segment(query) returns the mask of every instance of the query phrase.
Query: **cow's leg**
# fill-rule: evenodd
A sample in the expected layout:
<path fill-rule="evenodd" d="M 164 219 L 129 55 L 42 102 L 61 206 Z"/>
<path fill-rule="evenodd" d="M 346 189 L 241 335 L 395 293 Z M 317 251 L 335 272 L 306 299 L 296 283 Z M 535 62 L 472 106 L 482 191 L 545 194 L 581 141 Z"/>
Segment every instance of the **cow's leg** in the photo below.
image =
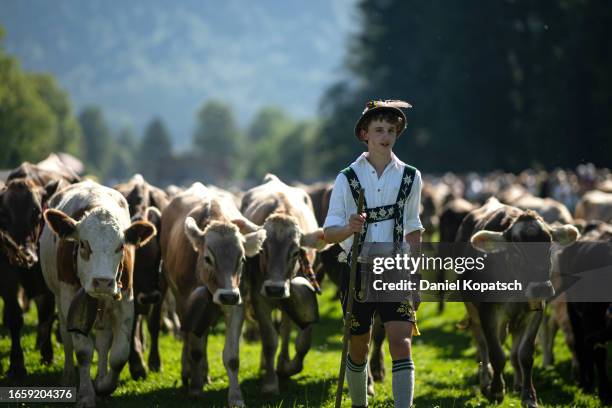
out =
<path fill-rule="evenodd" d="M 240 305 L 238 306 L 224 306 L 224 310 L 226 329 L 226 336 L 223 354 L 223 362 L 227 372 L 229 382 L 228 407 L 243 407 L 245 406 L 238 379 L 239 361 L 239 347 L 240 339 L 244 318 L 244 306 Z"/>
<path fill-rule="evenodd" d="M 102 395 L 109 395 L 116 389 L 120 373 L 127 361 L 128 360 L 134 315 L 134 309 L 133 302 L 125 298 L 113 306 L 112 315 L 112 344 L 109 356 L 109 370 L 107 374 L 97 385 L 97 392 Z"/>
<path fill-rule="evenodd" d="M 522 375 L 521 366 L 519 360 L 519 351 L 522 339 L 523 330 L 513 330 L 512 333 L 512 345 L 510 359 L 513 369 L 514 374 L 513 379 L 513 391 L 518 392 L 522 391 Z"/>
<path fill-rule="evenodd" d="M 208 336 L 209 331 L 207 328 L 201 338 L 190 332 L 185 334 L 185 341 L 189 343 L 188 346 L 189 372 L 189 379 L 188 394 L 192 397 L 197 397 L 201 395 L 204 384 L 204 378 L 207 377 L 207 371 L 205 354 L 206 346 L 206 339 Z"/>
<path fill-rule="evenodd" d="M 279 391 L 278 378 L 275 371 L 274 360 L 278 344 L 278 335 L 271 314 L 271 309 L 267 302 L 258 294 L 253 295 L 253 303 L 255 315 L 258 322 L 262 343 L 262 348 L 263 366 L 265 371 L 263 381 L 262 392 L 269 394 L 278 394 Z"/>
<path fill-rule="evenodd" d="M 9 329 L 11 338 L 10 365 L 7 374 L 8 378 L 15 380 L 23 379 L 26 375 L 26 370 L 24 364 L 24 359 L 23 350 L 20 343 L 21 330 L 24 322 L 23 317 L 23 312 L 19 304 L 17 296 L 18 291 L 16 284 L 14 290 L 8 289 L 3 297 L 4 301 L 4 323 Z"/>
<path fill-rule="evenodd" d="M 605 343 L 599 343 L 594 345 L 594 360 L 598 375 L 598 394 L 601 400 L 605 405 L 609 405 L 612 401 L 612 389 L 611 391 L 607 370 L 607 351 Z"/>
<path fill-rule="evenodd" d="M 493 370 L 490 361 L 486 340 L 483 334 L 477 307 L 472 303 L 465 303 L 466 309 L 468 313 L 469 326 L 472 331 L 476 343 L 477 353 L 476 353 L 478 365 L 478 379 L 481 392 L 486 395 L 488 392 L 493 374 Z"/>
<path fill-rule="evenodd" d="M 74 349 L 72 337 L 67 330 L 67 323 L 66 318 L 71 299 L 67 296 L 56 296 L 55 300 L 58 307 L 59 331 L 61 335 L 64 352 L 64 366 L 61 384 L 65 386 L 74 386 L 74 381 L 75 368 L 74 361 Z M 62 298 L 66 299 L 62 304 Z"/>
<path fill-rule="evenodd" d="M 554 364 L 554 355 L 553 351 L 554 343 L 554 339 L 559 327 L 554 315 L 555 306 L 554 301 L 546 305 L 546 308 L 543 314 L 543 320 L 540 329 L 539 336 L 542 348 L 542 365 L 545 367 L 552 367 Z"/>
<path fill-rule="evenodd" d="M 161 326 L 161 301 L 152 307 L 152 311 L 149 313 L 147 325 L 150 337 L 150 348 L 148 362 L 149 369 L 154 372 L 159 372 L 161 368 L 161 361 L 159 353 L 159 334 Z"/>
<path fill-rule="evenodd" d="M 286 316 L 288 329 L 285 338 L 285 333 L 282 333 L 283 336 L 282 341 L 283 342 L 282 349 L 287 348 L 286 359 L 281 361 L 280 356 L 279 355 L 278 374 L 285 377 L 289 377 L 301 372 L 303 369 L 303 362 L 312 344 L 312 326 L 310 325 L 303 329 L 299 329 L 296 337 L 295 346 L 295 354 L 293 359 L 289 360 L 288 346 L 290 339 L 291 328 L 293 324 L 288 316 Z"/>
<path fill-rule="evenodd" d="M 79 376 L 79 388 L 77 398 L 77 407 L 95 407 L 95 393 L 93 383 L 90 376 L 90 369 L 94 347 L 92 339 L 88 336 L 83 335 L 79 333 L 70 333 L 76 354 Z"/>
<path fill-rule="evenodd" d="M 519 359 L 522 375 L 523 385 L 522 383 L 521 399 L 523 406 L 532 407 L 537 407 L 537 400 L 535 388 L 533 384 L 532 375 L 534 356 L 536 335 L 541 323 L 543 310 L 528 311 L 523 319 L 522 329 L 523 331 L 519 348 Z"/>
<path fill-rule="evenodd" d="M 372 350 L 368 367 L 371 367 L 371 371 L 372 379 L 377 382 L 380 382 L 384 380 L 385 376 L 384 357 L 383 344 L 385 337 L 385 331 L 382 322 L 378 313 L 375 313 L 374 322 L 372 332 Z"/>
<path fill-rule="evenodd" d="M 43 364 L 48 365 L 52 363 L 53 359 L 53 348 L 51 342 L 51 335 L 54 318 L 55 304 L 55 296 L 47 289 L 43 294 L 35 298 L 38 315 L 37 340 L 37 345 L 40 350 Z"/>
<path fill-rule="evenodd" d="M 568 303 L 567 305 L 569 318 L 571 324 L 573 335 L 577 362 L 578 362 L 579 383 L 580 387 L 587 391 L 592 390 L 593 383 L 592 382 L 592 375 L 589 375 L 590 371 L 587 362 L 588 358 L 585 345 L 584 334 L 583 320 L 578 310 L 582 305 L 578 303 Z"/>
<path fill-rule="evenodd" d="M 500 402 L 504 399 L 505 385 L 503 377 L 503 371 L 506 359 L 499 336 L 500 333 L 497 312 L 496 308 L 490 304 L 487 304 L 478 308 L 482 330 L 487 346 L 490 362 L 493 370 L 493 374 L 487 397 L 495 401 Z"/>
<path fill-rule="evenodd" d="M 109 320 L 111 317 L 108 308 L 103 308 L 97 318 L 95 326 L 96 331 L 95 342 L 95 347 L 98 357 L 98 369 L 94 383 L 96 389 L 99 389 L 100 383 L 108 375 L 108 363 L 109 351 L 111 347 L 113 338 L 112 326 Z"/>
<path fill-rule="evenodd" d="M 183 345 L 181 359 L 181 374 L 182 384 L 186 391 L 189 389 L 189 381 L 191 369 L 190 368 L 190 347 L 188 339 L 189 333 L 183 331 L 182 335 L 183 339 Z"/>
<path fill-rule="evenodd" d="M 143 358 L 142 326 L 143 322 L 142 315 L 138 314 L 138 315 L 135 314 L 132 327 L 132 333 L 130 345 L 129 362 L 129 366 L 131 377 L 135 380 L 146 378 L 146 370 Z"/>
<path fill-rule="evenodd" d="M 288 365 L 290 361 L 289 348 L 290 337 L 292 324 L 291 325 L 291 320 L 285 312 L 282 312 L 281 316 L 280 329 L 280 343 L 281 341 L 280 351 L 277 360 L 276 366 L 276 370 L 277 374 L 281 377 L 290 377 Z"/>

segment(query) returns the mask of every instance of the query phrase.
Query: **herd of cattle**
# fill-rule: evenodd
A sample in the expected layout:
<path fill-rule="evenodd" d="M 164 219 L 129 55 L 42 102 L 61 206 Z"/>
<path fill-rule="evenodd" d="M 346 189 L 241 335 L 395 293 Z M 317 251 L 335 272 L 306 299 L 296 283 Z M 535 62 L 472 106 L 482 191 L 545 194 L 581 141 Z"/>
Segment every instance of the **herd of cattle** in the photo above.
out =
<path fill-rule="evenodd" d="M 147 369 L 159 372 L 162 363 L 157 343 L 164 322 L 173 327 L 183 340 L 181 380 L 189 395 L 199 395 L 208 377 L 207 337 L 211 328 L 222 316 L 225 323 L 225 345 L 221 356 L 229 379 L 228 405 L 245 406 L 238 379 L 240 342 L 246 318 L 248 336 L 259 338 L 262 345 L 263 393 L 279 393 L 279 378 L 300 373 L 311 344 L 313 326 L 319 319 L 317 298 L 324 275 L 337 284 L 346 266 L 338 261 L 339 246 L 325 244 L 321 228 L 329 204 L 330 183 L 290 186 L 271 174 L 260 185 L 240 194 L 196 183 L 185 189 L 173 186 L 164 190 L 148 184 L 139 174 L 112 189 L 81 177 L 60 162 L 51 158 L 37 164 L 23 163 L 0 182 L 0 290 L 4 303 L 4 323 L 11 335 L 10 365 L 6 375 L 17 382 L 26 375 L 20 338 L 24 308 L 32 300 L 38 309 L 37 344 L 45 364 L 53 363 L 52 331 L 56 317 L 59 321 L 58 341 L 63 343 L 65 354 L 63 384 L 75 384 L 75 359 L 78 372 L 78 406 L 95 406 L 96 395 L 109 395 L 117 386 L 119 374 L 127 361 L 133 379 L 146 378 Z M 560 327 L 573 356 L 573 370 L 582 387 L 590 391 L 596 384 L 601 399 L 608 403 L 612 396 L 607 376 L 605 343 L 612 333 L 608 303 L 568 303 L 562 294 L 549 301 L 567 269 L 576 268 L 581 258 L 594 259 L 587 246 L 571 245 L 575 242 L 612 242 L 612 177 L 607 171 L 583 165 L 574 172 L 524 172 L 517 176 L 499 173 L 426 178 L 422 193 L 421 218 L 427 230 L 424 242 L 438 236 L 440 242 L 472 242 L 469 251 L 488 251 L 493 267 L 513 269 L 508 265 L 526 265 L 535 280 L 525 291 L 530 302 L 466 302 L 469 325 L 477 345 L 478 376 L 482 392 L 492 400 L 503 400 L 505 389 L 502 373 L 506 359 L 503 347 L 505 335 L 512 334 L 510 360 L 514 370 L 514 386 L 526 406 L 538 405 L 532 374 L 536 334 L 542 340 L 543 364 L 553 365 L 552 345 L 555 333 Z M 382 344 L 385 332 L 375 323 L 370 361 L 370 383 L 384 378 Z M 541 242 L 548 246 L 544 256 L 534 256 L 502 244 L 509 242 Z M 146 319 L 149 333 L 149 356 L 145 365 L 142 332 Z M 98 355 L 97 377 L 92 381 L 90 371 L 94 349 Z M 597 255 L 607 265 L 612 265 L 612 252 Z M 295 329 L 294 356 L 290 356 L 291 331 Z"/>

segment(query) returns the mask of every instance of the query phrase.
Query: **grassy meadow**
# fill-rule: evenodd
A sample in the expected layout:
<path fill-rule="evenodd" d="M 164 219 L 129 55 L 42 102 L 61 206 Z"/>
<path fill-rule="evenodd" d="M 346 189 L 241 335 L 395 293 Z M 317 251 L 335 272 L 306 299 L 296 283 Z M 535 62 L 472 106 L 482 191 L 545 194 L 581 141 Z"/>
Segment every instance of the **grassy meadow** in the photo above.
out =
<path fill-rule="evenodd" d="M 413 354 L 416 366 L 416 407 L 483 407 L 487 406 L 520 407 L 520 400 L 517 394 L 509 393 L 501 405 L 491 404 L 477 392 L 475 350 L 467 331 L 459 330 L 455 325 L 464 317 L 464 306 L 459 303 L 449 303 L 442 315 L 437 315 L 437 303 L 424 303 L 419 312 L 419 326 L 423 335 L 414 339 Z M 259 368 L 260 344 L 242 342 L 240 357 L 240 378 L 245 399 L 250 407 L 331 407 L 334 403 L 342 340 L 341 335 L 341 312 L 332 287 L 329 283 L 319 298 L 321 319 L 315 328 L 313 346 L 306 358 L 304 371 L 289 380 L 281 382 L 281 395 L 270 397 L 261 394 Z M 218 407 L 226 404 L 228 382 L 221 359 L 224 337 L 221 323 L 210 337 L 208 346 L 211 383 L 205 386 L 205 394 L 199 399 L 189 399 L 180 387 L 180 364 L 181 342 L 169 334 L 162 335 L 160 342 L 162 361 L 162 372 L 149 374 L 146 380 L 133 381 L 126 366 L 123 370 L 119 386 L 111 398 L 99 399 L 99 407 Z M 555 369 L 547 370 L 542 368 L 539 352 L 536 358 L 534 378 L 540 402 L 543 407 L 571 406 L 594 407 L 601 405 L 595 396 L 583 394 L 570 379 L 570 355 L 559 333 L 555 347 L 557 363 Z M 55 363 L 47 367 L 40 364 L 40 356 L 35 347 L 35 326 L 36 313 L 34 305 L 26 316 L 26 324 L 22 341 L 29 376 L 21 385 L 41 385 L 51 386 L 59 384 L 63 361 L 62 346 L 55 341 Z M 390 358 L 386 352 L 387 377 L 384 382 L 376 385 L 376 396 L 369 401 L 372 407 L 392 406 Z M 0 386 L 12 386 L 3 375 L 7 369 L 10 342 L 7 329 L 0 330 L 0 353 L 3 370 Z M 512 382 L 511 364 L 507 362 L 505 374 L 507 386 Z M 350 407 L 345 387 L 344 406 Z M 31 404 L 38 407 L 44 404 Z"/>

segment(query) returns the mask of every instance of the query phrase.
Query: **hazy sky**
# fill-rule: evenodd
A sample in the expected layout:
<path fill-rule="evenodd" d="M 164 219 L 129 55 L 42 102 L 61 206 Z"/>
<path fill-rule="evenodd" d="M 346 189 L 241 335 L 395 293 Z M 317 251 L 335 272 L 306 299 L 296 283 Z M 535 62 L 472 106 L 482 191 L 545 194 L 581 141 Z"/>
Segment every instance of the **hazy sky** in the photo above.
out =
<path fill-rule="evenodd" d="M 322 92 L 342 75 L 342 62 L 349 33 L 357 26 L 354 0 L 222 1 L 186 0 L 169 2 L 160 0 L 136 1 L 0 0 L 0 23 L 5 29 L 4 49 L 20 59 L 24 68 L 35 71 L 51 72 L 68 91 L 77 109 L 87 104 L 99 104 L 114 127 L 130 125 L 139 136 L 146 123 L 155 115 L 163 117 L 179 147 L 185 147 L 191 138 L 196 110 L 209 98 L 221 99 L 233 105 L 240 124 L 245 125 L 259 108 L 266 105 L 279 105 L 298 118 L 315 116 Z"/>

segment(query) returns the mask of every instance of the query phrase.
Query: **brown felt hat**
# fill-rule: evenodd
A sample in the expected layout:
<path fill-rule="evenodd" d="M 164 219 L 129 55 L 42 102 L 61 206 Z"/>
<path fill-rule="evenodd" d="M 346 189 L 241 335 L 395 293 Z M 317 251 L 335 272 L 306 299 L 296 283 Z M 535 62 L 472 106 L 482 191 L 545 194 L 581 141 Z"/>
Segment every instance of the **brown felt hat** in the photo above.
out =
<path fill-rule="evenodd" d="M 406 127 L 407 123 L 406 115 L 401 108 L 410 108 L 413 106 L 407 102 L 399 100 L 373 100 L 367 102 L 365 108 L 355 126 L 354 133 L 358 140 L 362 141 L 360 137 L 360 131 L 365 120 L 372 115 L 386 111 L 390 111 L 398 115 L 401 120 L 400 129 L 397 136 L 399 137 Z"/>

